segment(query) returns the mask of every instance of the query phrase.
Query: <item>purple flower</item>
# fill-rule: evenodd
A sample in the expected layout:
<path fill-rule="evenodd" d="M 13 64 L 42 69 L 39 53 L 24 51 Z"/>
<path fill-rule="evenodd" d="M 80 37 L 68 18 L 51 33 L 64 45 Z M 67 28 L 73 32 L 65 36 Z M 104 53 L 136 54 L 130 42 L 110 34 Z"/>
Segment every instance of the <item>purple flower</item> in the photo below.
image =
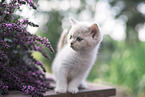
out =
<path fill-rule="evenodd" d="M 2 94 L 5 95 L 9 94 L 8 87 L 9 86 L 5 86 L 3 82 L 0 80 L 0 87 L 2 90 Z"/>
<path fill-rule="evenodd" d="M 38 51 L 40 50 L 40 47 L 35 46 L 37 52 Z"/>
<path fill-rule="evenodd" d="M 1 16 L 0 23 L 0 89 L 2 90 L 2 94 L 4 95 L 9 93 L 8 89 L 22 91 L 23 93 L 31 95 L 35 97 L 43 97 L 42 91 L 43 92 L 47 90 L 45 89 L 50 89 L 51 87 L 49 83 L 50 83 L 50 79 L 46 79 L 44 73 L 46 71 L 44 66 L 42 62 L 37 60 L 31 55 L 31 51 L 38 51 L 44 55 L 48 60 L 50 59 L 46 52 L 42 49 L 42 45 L 48 48 L 53 53 L 53 49 L 50 43 L 46 37 L 42 38 L 37 36 L 30 33 L 26 30 L 26 26 L 29 25 L 34 27 L 38 27 L 38 25 L 33 23 L 26 19 L 24 19 L 21 21 L 19 20 L 19 16 L 15 14 L 14 15 L 15 10 L 19 8 L 22 4 L 29 4 L 33 9 L 37 9 L 33 2 L 33 0 L 13 0 L 9 3 L 8 3 L 4 0 L 1 1 L 3 2 L 0 2 L 0 18 Z M 44 72 L 40 71 L 40 67 L 44 71 Z"/>
<path fill-rule="evenodd" d="M 33 0 L 29 0 L 29 5 L 34 9 L 36 9 L 36 7 L 33 2 Z"/>

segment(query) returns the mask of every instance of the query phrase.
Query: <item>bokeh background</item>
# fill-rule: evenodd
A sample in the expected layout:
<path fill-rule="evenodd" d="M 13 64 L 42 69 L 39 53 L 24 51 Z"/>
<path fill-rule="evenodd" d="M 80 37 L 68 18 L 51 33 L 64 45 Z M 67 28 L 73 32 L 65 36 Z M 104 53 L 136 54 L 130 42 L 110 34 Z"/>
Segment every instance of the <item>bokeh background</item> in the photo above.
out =
<path fill-rule="evenodd" d="M 96 63 L 91 71 L 87 80 L 91 82 L 107 84 L 115 86 L 117 89 L 117 97 L 145 97 L 145 1 L 143 0 L 34 0 L 37 6 L 37 10 L 31 10 L 29 7 L 23 6 L 21 11 L 15 12 L 21 15 L 33 22 L 39 24 L 40 28 L 33 28 L 28 26 L 28 31 L 34 33 L 43 37 L 47 37 L 56 51 L 56 46 L 62 31 L 70 28 L 69 17 L 72 17 L 80 21 L 86 21 L 96 23 L 100 26 L 104 38 L 99 51 Z M 41 54 L 37 52 L 33 52 L 34 57 L 38 60 L 42 60 L 46 67 L 48 72 L 51 72 L 51 64 L 56 53 L 51 54 L 51 60 L 47 61 Z"/>

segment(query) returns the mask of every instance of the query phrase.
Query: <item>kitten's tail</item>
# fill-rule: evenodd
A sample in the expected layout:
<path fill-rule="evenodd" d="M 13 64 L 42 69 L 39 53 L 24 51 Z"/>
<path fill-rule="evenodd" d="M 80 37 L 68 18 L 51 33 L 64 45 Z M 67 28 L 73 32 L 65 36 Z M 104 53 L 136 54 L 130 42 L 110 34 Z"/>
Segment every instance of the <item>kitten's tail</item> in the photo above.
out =
<path fill-rule="evenodd" d="M 64 47 L 67 42 L 67 34 L 68 30 L 66 28 L 62 33 L 60 38 L 59 41 L 57 48 L 58 53 L 63 47 Z"/>

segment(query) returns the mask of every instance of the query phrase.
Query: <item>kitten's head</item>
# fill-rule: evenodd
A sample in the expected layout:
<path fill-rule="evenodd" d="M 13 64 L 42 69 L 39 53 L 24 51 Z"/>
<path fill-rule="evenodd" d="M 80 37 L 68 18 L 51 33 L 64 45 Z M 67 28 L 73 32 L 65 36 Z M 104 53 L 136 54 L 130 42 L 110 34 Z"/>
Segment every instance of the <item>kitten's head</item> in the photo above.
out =
<path fill-rule="evenodd" d="M 70 44 L 71 48 L 75 50 L 75 51 L 86 50 L 96 47 L 102 40 L 102 37 L 98 27 L 97 24 L 91 24 L 84 22 L 79 22 L 72 18 L 68 19 L 70 20 L 72 26 L 69 32 L 68 37 L 68 43 Z"/>

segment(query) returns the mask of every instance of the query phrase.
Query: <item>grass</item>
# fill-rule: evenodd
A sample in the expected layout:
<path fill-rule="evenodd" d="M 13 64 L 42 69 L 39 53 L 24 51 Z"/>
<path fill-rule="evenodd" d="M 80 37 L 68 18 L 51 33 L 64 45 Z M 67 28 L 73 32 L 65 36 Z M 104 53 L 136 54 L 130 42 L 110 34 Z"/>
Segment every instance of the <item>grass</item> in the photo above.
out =
<path fill-rule="evenodd" d="M 124 45 L 120 44 L 120 43 L 116 45 L 115 49 L 112 53 L 108 59 L 111 59 L 106 61 L 104 57 L 104 62 L 102 59 L 101 61 L 98 54 L 98 59 L 88 78 L 88 80 L 94 82 L 94 81 L 98 81 L 98 79 L 105 82 L 109 82 L 116 85 L 120 85 L 129 88 L 131 91 L 132 97 L 145 97 L 145 60 L 145 43 L 141 43 L 141 42 L 135 46 L 131 46 L 127 45 L 124 43 Z M 110 54 L 106 52 L 102 54 Z"/>

